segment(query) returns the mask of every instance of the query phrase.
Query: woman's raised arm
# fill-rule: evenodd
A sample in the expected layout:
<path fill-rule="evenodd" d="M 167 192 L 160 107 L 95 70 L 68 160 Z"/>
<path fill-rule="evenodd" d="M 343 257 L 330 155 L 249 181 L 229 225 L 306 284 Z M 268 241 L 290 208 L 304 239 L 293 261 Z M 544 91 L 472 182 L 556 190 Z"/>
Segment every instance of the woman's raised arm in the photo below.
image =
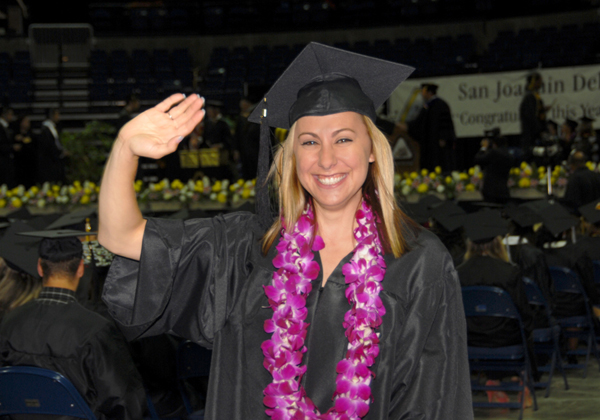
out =
<path fill-rule="evenodd" d="M 125 125 L 119 132 L 106 165 L 102 181 L 99 202 L 99 228 L 98 237 L 101 244 L 114 253 L 132 259 L 139 260 L 141 251 L 145 222 L 137 204 L 134 188 L 134 182 L 139 157 L 158 159 L 175 151 L 180 141 L 194 129 L 204 116 L 204 99 L 196 95 L 185 98 L 184 94 L 174 94 L 156 106 L 140 114 Z"/>

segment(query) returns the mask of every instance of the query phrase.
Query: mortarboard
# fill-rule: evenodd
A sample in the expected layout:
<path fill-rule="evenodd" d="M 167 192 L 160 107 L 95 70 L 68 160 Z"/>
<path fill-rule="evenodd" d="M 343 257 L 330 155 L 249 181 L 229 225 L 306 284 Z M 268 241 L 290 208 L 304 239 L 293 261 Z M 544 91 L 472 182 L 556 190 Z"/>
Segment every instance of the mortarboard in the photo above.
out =
<path fill-rule="evenodd" d="M 33 232 L 34 228 L 22 221 L 15 221 L 10 226 L 0 240 L 0 257 L 2 257 L 10 268 L 30 275 L 36 278 L 40 278 L 37 269 L 37 264 L 39 256 L 38 252 L 39 238 L 21 236 L 20 233 L 29 232 Z"/>
<path fill-rule="evenodd" d="M 499 127 L 496 127 L 488 130 L 484 130 L 484 137 L 489 139 L 493 139 L 497 137 L 499 137 L 501 132 Z"/>
<path fill-rule="evenodd" d="M 567 118 L 564 123 L 563 125 L 566 125 L 570 127 L 572 131 L 575 131 L 578 125 L 579 124 L 575 121 Z"/>
<path fill-rule="evenodd" d="M 525 205 L 518 206 L 506 208 L 506 213 L 507 215 L 513 223 L 522 228 L 526 228 L 542 222 L 542 219 L 540 215 L 530 207 Z"/>
<path fill-rule="evenodd" d="M 526 207 L 539 214 L 543 209 L 547 207 L 552 205 L 548 200 L 544 199 L 540 200 L 538 200 L 530 201 L 521 205 L 521 206 Z"/>
<path fill-rule="evenodd" d="M 322 116 L 351 111 L 367 116 L 376 123 L 376 109 L 384 103 L 401 82 L 413 72 L 414 68 L 312 42 L 305 47 L 279 78 L 249 116 L 249 121 L 261 124 L 261 135 L 257 181 L 258 189 L 256 200 L 257 211 L 262 225 L 267 228 L 271 223 L 271 215 L 269 198 L 266 184 L 270 150 L 270 135 L 268 127 L 290 128 L 293 123 L 303 116 Z"/>
<path fill-rule="evenodd" d="M 500 212 L 496 210 L 484 210 L 476 213 L 468 214 L 464 219 L 464 225 L 467 237 L 474 243 L 483 243 L 492 241 L 495 237 L 505 235 L 508 231 L 508 222 L 502 218 Z"/>
<path fill-rule="evenodd" d="M 544 227 L 555 237 L 567 230 L 577 225 L 578 219 L 569 213 L 568 210 L 558 203 L 552 203 L 539 211 Z"/>
<path fill-rule="evenodd" d="M 594 119 L 589 117 L 585 115 L 579 119 L 583 123 L 592 123 L 596 120 Z"/>
<path fill-rule="evenodd" d="M 465 211 L 453 202 L 449 201 L 444 201 L 431 207 L 431 213 L 430 217 L 433 219 L 445 229 L 451 233 L 463 225 L 467 215 Z"/>
<path fill-rule="evenodd" d="M 420 202 L 412 203 L 404 202 L 399 206 L 404 210 L 407 215 L 420 224 L 424 224 L 428 222 L 430 214 L 430 211 L 427 206 Z"/>
<path fill-rule="evenodd" d="M 77 225 L 82 225 L 79 227 L 84 228 L 83 224 L 89 219 L 94 222 L 93 225 L 97 226 L 97 208 L 86 208 L 70 212 L 62 216 L 46 227 L 45 230 L 55 230 Z"/>
<path fill-rule="evenodd" d="M 82 243 L 78 238 L 83 236 L 95 234 L 95 232 L 89 232 L 67 229 L 61 230 L 51 230 L 20 232 L 18 235 L 34 238 L 39 244 L 37 249 L 39 258 L 53 262 L 60 262 L 82 257 L 83 251 Z"/>
<path fill-rule="evenodd" d="M 580 213 L 589 223 L 594 224 L 600 222 L 600 200 L 596 200 L 583 206 L 578 209 Z"/>
<path fill-rule="evenodd" d="M 21 208 L 12 212 L 5 216 L 7 219 L 12 220 L 28 220 L 34 217 L 25 206 Z"/>

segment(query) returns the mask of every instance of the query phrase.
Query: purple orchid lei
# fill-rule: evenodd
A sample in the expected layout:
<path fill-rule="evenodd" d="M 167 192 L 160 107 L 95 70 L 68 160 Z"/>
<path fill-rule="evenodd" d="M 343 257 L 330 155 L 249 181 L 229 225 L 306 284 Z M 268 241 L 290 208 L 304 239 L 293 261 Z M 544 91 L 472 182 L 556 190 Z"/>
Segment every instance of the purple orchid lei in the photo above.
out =
<path fill-rule="evenodd" d="M 313 209 L 309 203 L 290 235 L 282 229 L 282 238 L 277 246 L 278 254 L 272 262 L 278 270 L 273 274 L 273 284 L 264 288 L 273 312 L 272 318 L 265 321 L 264 330 L 272 335 L 271 339 L 264 342 L 261 347 L 265 356 L 263 366 L 273 375 L 273 381 L 265 389 L 263 402 L 269 408 L 265 411 L 274 420 L 334 419 L 339 420 L 360 419 L 368 413 L 371 396 L 370 382 L 374 374 L 369 370 L 379 353 L 379 334 L 374 331 L 381 325 L 385 309 L 379 295 L 382 289 L 381 282 L 384 278 L 386 266 L 382 256 L 383 251 L 378 235 L 375 215 L 364 200 L 356 214 L 358 226 L 354 232 L 357 243 L 352 259 L 342 267 L 347 287 L 345 294 L 352 308 L 345 315 L 343 325 L 346 330 L 345 334 L 349 342 L 346 356 L 337 365 L 336 389 L 333 395 L 334 405 L 325 413 L 321 414 L 299 383 L 306 370 L 306 366 L 300 366 L 304 353 L 308 350 L 304 346 L 308 325 L 305 321 L 307 315 L 306 298 L 312 288 L 311 280 L 318 278 L 319 266 L 314 260 L 313 252 L 323 249 L 324 243 L 321 237 L 315 234 Z"/>

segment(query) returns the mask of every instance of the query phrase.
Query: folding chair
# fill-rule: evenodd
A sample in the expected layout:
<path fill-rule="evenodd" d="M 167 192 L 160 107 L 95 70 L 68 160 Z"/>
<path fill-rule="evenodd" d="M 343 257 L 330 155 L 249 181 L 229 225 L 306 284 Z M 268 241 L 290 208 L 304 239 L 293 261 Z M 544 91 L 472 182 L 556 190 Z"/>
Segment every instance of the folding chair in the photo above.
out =
<path fill-rule="evenodd" d="M 87 404 L 69 380 L 59 373 L 42 368 L 25 366 L 16 366 L 0 368 L 0 417 L 11 414 L 68 416 L 92 420 L 97 420 Z"/>
<path fill-rule="evenodd" d="M 185 380 L 190 378 L 199 377 L 209 377 L 212 351 L 207 349 L 192 341 L 184 341 L 179 346 L 177 352 L 177 378 L 180 391 L 186 409 L 189 415 L 195 414 L 186 389 Z"/>
<path fill-rule="evenodd" d="M 550 266 L 549 268 L 556 293 L 568 293 L 581 295 L 583 299 L 586 313 L 585 315 L 562 318 L 557 319 L 566 338 L 572 337 L 585 340 L 587 343 L 587 350 L 571 350 L 567 351 L 567 355 L 572 355 L 577 356 L 586 355 L 585 364 L 567 364 L 562 367 L 569 369 L 583 369 L 583 377 L 585 378 L 587 374 L 587 368 L 592 350 L 600 366 L 600 355 L 598 350 L 589 300 L 577 274 L 573 271 L 565 267 L 555 266 Z"/>
<path fill-rule="evenodd" d="M 517 320 L 520 330 L 521 340 L 520 344 L 497 348 L 477 347 L 468 346 L 468 354 L 471 371 L 486 372 L 493 371 L 517 373 L 521 380 L 520 382 L 505 382 L 495 386 L 482 385 L 476 380 L 472 381 L 472 391 L 521 391 L 521 401 L 504 403 L 496 402 L 473 402 L 473 407 L 492 408 L 520 408 L 519 420 L 522 418 L 525 399 L 525 388 L 529 387 L 534 403 L 534 410 L 537 410 L 537 402 L 523 324 L 520 316 L 509 294 L 501 288 L 486 286 L 470 286 L 462 288 L 463 303 L 466 317 L 503 317 Z"/>
<path fill-rule="evenodd" d="M 546 388 L 545 399 L 549 396 L 553 373 L 557 365 L 563 377 L 565 385 L 565 390 L 569 389 L 567 378 L 562 363 L 559 346 L 560 329 L 560 325 L 553 325 L 549 305 L 537 284 L 529 278 L 525 277 L 523 279 L 525 286 L 527 298 L 530 305 L 542 307 L 546 314 L 549 327 L 536 329 L 533 332 L 534 348 L 535 354 L 544 354 L 550 356 L 550 363 L 544 366 L 538 366 L 538 370 L 542 372 L 547 372 L 549 375 L 547 382 L 535 382 L 536 388 Z"/>

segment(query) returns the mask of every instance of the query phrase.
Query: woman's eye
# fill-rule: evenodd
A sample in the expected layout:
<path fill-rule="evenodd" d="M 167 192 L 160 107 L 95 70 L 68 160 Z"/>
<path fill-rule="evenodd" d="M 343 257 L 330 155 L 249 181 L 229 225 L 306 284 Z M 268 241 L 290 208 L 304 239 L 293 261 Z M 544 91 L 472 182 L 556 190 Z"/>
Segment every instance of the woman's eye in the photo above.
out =
<path fill-rule="evenodd" d="M 337 140 L 338 143 L 347 143 L 352 141 L 352 139 L 346 138 L 342 138 Z"/>
<path fill-rule="evenodd" d="M 307 141 L 305 141 L 300 144 L 305 145 L 309 145 L 307 146 L 318 144 L 315 141 L 311 140 Z"/>

